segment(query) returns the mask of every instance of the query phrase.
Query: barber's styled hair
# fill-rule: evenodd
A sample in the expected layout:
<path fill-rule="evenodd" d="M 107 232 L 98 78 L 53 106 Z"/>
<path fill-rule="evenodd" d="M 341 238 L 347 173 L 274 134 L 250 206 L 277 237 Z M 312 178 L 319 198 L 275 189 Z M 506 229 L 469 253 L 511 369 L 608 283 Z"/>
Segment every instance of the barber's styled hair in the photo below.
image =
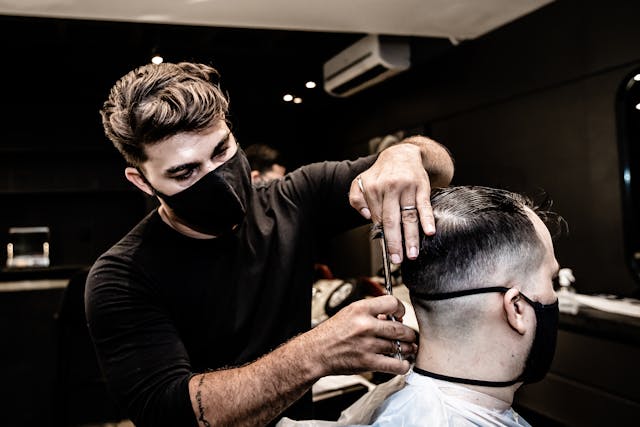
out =
<path fill-rule="evenodd" d="M 538 236 L 531 220 L 527 215 L 525 208 L 531 209 L 545 222 L 551 219 L 562 221 L 557 215 L 537 208 L 530 199 L 518 194 L 503 190 L 476 186 L 461 186 L 434 190 L 431 197 L 437 232 L 431 236 L 421 235 L 421 246 L 418 258 L 414 260 L 406 259 L 402 265 L 402 279 L 410 290 L 421 294 L 440 293 L 492 286 L 504 286 L 505 284 L 491 282 L 499 272 L 516 272 L 515 276 L 523 277 L 539 268 L 545 255 L 544 244 Z"/>
<path fill-rule="evenodd" d="M 151 145 L 181 132 L 194 132 L 203 130 L 209 127 L 217 120 L 225 120 L 228 110 L 229 101 L 217 83 L 219 75 L 215 69 L 207 65 L 182 62 L 177 64 L 167 63 L 145 65 L 134 70 L 122 77 L 113 87 L 101 111 L 102 120 L 105 133 L 131 166 L 137 166 L 147 159 L 144 149 L 144 145 Z"/>

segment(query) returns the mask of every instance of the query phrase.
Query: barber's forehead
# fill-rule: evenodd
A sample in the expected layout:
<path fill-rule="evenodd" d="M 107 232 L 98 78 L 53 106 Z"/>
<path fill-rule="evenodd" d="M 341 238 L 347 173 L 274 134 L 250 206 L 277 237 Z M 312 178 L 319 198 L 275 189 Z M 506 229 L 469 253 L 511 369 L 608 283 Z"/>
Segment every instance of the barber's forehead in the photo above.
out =
<path fill-rule="evenodd" d="M 208 153 L 208 150 L 217 144 L 228 136 L 232 138 L 231 133 L 224 121 L 219 121 L 214 125 L 205 129 L 197 131 L 180 132 L 154 144 L 149 145 L 144 148 L 149 162 L 171 163 L 176 161 L 180 161 L 181 158 L 187 158 L 201 151 Z"/>

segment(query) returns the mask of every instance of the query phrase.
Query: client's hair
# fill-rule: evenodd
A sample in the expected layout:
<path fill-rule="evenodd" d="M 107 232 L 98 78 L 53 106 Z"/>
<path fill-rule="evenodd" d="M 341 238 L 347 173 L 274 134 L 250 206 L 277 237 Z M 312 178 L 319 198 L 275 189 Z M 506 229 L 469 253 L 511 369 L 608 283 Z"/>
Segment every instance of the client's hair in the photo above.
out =
<path fill-rule="evenodd" d="M 146 160 L 144 146 L 156 143 L 181 132 L 195 132 L 203 130 L 214 124 L 215 120 L 225 120 L 229 104 L 227 96 L 223 93 L 217 82 L 219 75 L 215 69 L 207 65 L 188 63 L 162 63 L 142 66 L 123 76 L 113 87 L 101 111 L 102 120 L 105 133 L 130 165 L 137 166 Z"/>
<path fill-rule="evenodd" d="M 410 290 L 423 294 L 438 293 L 493 286 L 504 286 L 506 283 L 495 283 L 496 278 L 506 274 L 523 277 L 539 268 L 545 254 L 545 248 L 524 208 L 529 208 L 543 219 L 551 215 L 536 208 L 530 199 L 518 194 L 503 190 L 476 186 L 461 186 L 434 190 L 431 199 L 437 232 L 431 236 L 421 235 L 421 246 L 418 258 L 414 260 L 406 259 L 402 265 L 402 279 Z M 461 299 L 430 302 L 412 296 L 413 304 L 429 312 L 436 307 L 448 310 Z"/>

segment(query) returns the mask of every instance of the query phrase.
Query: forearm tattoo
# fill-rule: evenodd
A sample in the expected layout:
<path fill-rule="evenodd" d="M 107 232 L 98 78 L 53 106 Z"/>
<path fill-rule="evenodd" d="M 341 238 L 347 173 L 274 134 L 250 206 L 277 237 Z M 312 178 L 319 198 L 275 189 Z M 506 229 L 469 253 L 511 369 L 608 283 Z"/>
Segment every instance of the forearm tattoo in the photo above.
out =
<path fill-rule="evenodd" d="M 205 418 L 204 409 L 202 402 L 202 385 L 204 381 L 206 374 L 202 374 L 199 382 L 196 395 L 196 399 L 198 407 L 199 414 L 198 419 L 199 422 L 206 427 L 211 427 L 210 422 Z"/>

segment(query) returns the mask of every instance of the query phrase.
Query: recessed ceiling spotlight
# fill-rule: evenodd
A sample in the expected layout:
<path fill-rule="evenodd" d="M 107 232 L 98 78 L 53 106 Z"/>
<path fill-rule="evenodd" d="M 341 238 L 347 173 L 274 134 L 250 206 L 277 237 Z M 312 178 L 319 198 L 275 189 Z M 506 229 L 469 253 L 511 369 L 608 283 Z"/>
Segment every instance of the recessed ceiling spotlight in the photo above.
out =
<path fill-rule="evenodd" d="M 636 105 L 635 108 L 638 110 L 640 110 L 640 103 Z M 294 101 L 295 103 L 295 100 Z"/>
<path fill-rule="evenodd" d="M 156 64 L 161 64 L 163 61 L 163 57 L 158 55 L 156 55 L 152 57 L 151 61 L 152 63 L 158 65 Z"/>
<path fill-rule="evenodd" d="M 286 94 L 283 96 L 283 100 L 286 102 L 289 102 L 293 100 L 295 98 L 290 94 Z"/>
<path fill-rule="evenodd" d="M 636 74 L 634 77 L 635 82 L 636 81 L 640 81 L 640 74 Z"/>
<path fill-rule="evenodd" d="M 313 81 L 307 81 L 305 85 L 306 87 L 307 88 L 312 89 L 316 87 L 316 83 Z"/>
<path fill-rule="evenodd" d="M 299 97 L 297 97 L 293 99 L 293 101 L 295 104 L 299 104 L 302 103 L 302 99 Z"/>

